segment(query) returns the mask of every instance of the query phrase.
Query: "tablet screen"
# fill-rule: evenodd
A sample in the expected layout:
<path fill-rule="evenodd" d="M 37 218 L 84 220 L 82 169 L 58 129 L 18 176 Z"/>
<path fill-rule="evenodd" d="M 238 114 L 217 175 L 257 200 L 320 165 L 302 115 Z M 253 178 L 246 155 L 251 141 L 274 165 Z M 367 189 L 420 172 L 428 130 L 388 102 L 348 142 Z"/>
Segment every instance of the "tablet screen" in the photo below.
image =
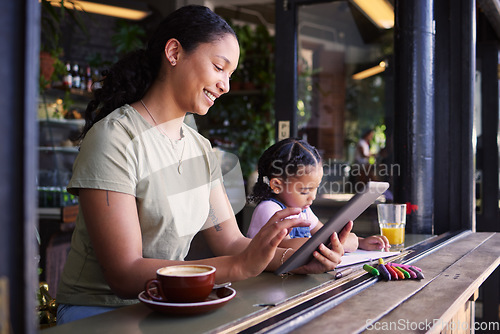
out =
<path fill-rule="evenodd" d="M 297 268 L 309 262 L 313 257 L 313 252 L 318 248 L 321 243 L 328 244 L 330 240 L 330 236 L 335 232 L 339 233 L 342 229 L 349 221 L 353 221 L 357 218 L 389 188 L 388 182 L 367 182 L 361 191 L 357 193 L 332 217 L 325 223 L 323 227 L 319 230 L 274 272 L 278 275 L 282 274 Z"/>

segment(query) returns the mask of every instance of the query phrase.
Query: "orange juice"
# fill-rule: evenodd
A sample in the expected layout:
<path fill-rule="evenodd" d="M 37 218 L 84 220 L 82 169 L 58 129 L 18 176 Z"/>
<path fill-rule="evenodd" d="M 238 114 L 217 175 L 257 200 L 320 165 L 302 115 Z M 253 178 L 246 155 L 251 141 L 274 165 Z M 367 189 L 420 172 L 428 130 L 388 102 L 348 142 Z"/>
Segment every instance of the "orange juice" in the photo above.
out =
<path fill-rule="evenodd" d="M 393 228 L 387 227 L 382 227 L 381 229 L 381 233 L 384 237 L 385 235 L 389 241 L 390 245 L 400 245 L 404 243 L 405 233 L 405 228 L 403 227 L 397 227 Z"/>

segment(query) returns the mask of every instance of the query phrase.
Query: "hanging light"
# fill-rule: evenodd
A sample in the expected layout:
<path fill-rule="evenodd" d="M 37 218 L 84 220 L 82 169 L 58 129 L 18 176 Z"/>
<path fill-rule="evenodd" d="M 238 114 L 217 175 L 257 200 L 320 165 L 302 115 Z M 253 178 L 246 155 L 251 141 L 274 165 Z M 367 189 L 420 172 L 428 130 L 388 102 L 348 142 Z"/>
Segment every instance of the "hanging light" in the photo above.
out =
<path fill-rule="evenodd" d="M 359 72 L 353 75 L 352 78 L 355 80 L 361 80 L 372 76 L 380 73 L 384 72 L 387 66 L 387 64 L 385 61 L 381 61 L 378 65 L 375 66 Z"/>
<path fill-rule="evenodd" d="M 394 9 L 392 5 L 386 0 L 352 0 L 352 3 L 360 10 L 377 26 L 382 29 L 391 29 L 394 25 Z"/>
<path fill-rule="evenodd" d="M 140 20 L 146 17 L 151 13 L 145 4 L 141 3 L 126 1 L 99 3 L 88 1 L 80 1 L 75 0 L 71 1 L 64 1 L 63 3 L 66 8 L 97 14 L 122 18 L 130 20 Z M 61 2 L 59 0 L 55 1 L 51 1 L 51 5 L 59 7 L 61 6 Z M 127 7 L 122 6 L 127 4 Z"/>

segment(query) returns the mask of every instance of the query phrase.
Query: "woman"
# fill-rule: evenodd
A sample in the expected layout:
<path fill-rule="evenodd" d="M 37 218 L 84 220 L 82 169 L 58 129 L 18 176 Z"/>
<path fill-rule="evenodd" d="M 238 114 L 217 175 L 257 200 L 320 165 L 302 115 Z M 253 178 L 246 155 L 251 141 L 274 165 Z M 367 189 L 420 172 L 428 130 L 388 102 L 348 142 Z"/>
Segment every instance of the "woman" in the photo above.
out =
<path fill-rule="evenodd" d="M 355 163 L 353 164 L 351 173 L 355 176 L 356 181 L 364 184 L 371 180 L 376 181 L 374 170 L 370 163 L 370 159 L 373 155 L 370 151 L 370 143 L 374 136 L 376 132 L 372 129 L 368 129 L 363 132 L 361 137 L 357 144 L 355 156 Z"/>
<path fill-rule="evenodd" d="M 370 152 L 370 143 L 374 136 L 375 132 L 373 129 L 369 129 L 364 131 L 359 141 L 358 142 L 356 149 L 355 160 L 358 164 L 369 164 L 369 160 L 372 155 Z"/>
<path fill-rule="evenodd" d="M 236 281 L 255 276 L 265 270 L 274 270 L 293 253 L 277 246 L 293 226 L 308 226 L 304 219 L 284 219 L 298 213 L 300 209 L 289 208 L 276 213 L 252 241 L 241 234 L 223 187 L 218 161 L 207 140 L 183 123 L 186 113 L 205 115 L 217 98 L 229 91 L 229 78 L 237 67 L 239 48 L 235 33 L 224 20 L 204 6 L 186 6 L 174 12 L 162 21 L 146 48 L 128 55 L 110 69 L 86 112 L 86 125 L 83 132 L 80 152 L 75 162 L 68 191 L 79 196 L 80 208 L 70 250 L 56 298 L 59 304 L 58 323 L 67 322 L 136 302 L 137 295 L 144 289 L 145 282 L 154 276 L 157 268 L 183 263 L 194 235 L 201 230 L 215 257 L 191 262 L 216 266 L 216 282 Z M 297 269 L 297 273 L 318 273 L 333 269 L 340 261 L 346 232 L 331 240 L 331 250 L 323 245 L 309 264 Z"/>

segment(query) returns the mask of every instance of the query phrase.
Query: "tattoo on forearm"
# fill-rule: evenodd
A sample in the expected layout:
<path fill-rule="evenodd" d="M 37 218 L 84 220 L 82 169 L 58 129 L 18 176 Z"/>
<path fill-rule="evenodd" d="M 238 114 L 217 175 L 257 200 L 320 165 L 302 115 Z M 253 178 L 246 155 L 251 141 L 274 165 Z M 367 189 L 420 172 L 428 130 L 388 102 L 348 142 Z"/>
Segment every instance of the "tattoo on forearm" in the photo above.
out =
<path fill-rule="evenodd" d="M 222 231 L 222 227 L 218 222 L 215 212 L 215 211 L 211 205 L 210 207 L 209 214 L 208 218 L 212 223 L 213 224 L 216 231 Z"/>
<path fill-rule="evenodd" d="M 107 206 L 110 206 L 109 201 L 109 195 L 108 197 L 109 194 L 107 190 L 106 193 L 106 198 Z"/>

